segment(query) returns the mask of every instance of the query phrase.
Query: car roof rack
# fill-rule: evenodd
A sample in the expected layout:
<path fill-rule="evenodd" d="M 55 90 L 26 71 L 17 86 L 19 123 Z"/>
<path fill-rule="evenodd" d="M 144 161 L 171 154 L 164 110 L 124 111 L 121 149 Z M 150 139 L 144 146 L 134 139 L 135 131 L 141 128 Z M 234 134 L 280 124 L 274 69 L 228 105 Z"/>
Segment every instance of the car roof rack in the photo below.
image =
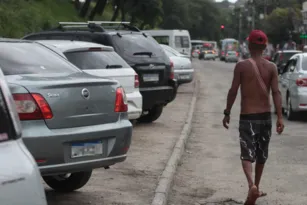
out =
<path fill-rule="evenodd" d="M 88 30 L 88 29 L 93 32 L 96 31 L 101 32 L 105 32 L 105 29 L 101 26 L 94 23 L 84 22 L 59 22 L 59 26 L 56 28 L 51 30 L 56 30 L 73 29 Z"/>
<path fill-rule="evenodd" d="M 131 31 L 141 32 L 142 31 L 137 28 L 137 27 L 130 25 L 130 22 L 114 21 L 88 21 L 88 23 L 93 23 L 97 25 L 100 25 L 101 26 L 105 29 L 111 29 L 118 30 L 122 27 Z M 106 24 L 108 24 L 108 26 L 105 26 Z M 104 25 L 104 26 L 103 26 L 101 25 Z"/>

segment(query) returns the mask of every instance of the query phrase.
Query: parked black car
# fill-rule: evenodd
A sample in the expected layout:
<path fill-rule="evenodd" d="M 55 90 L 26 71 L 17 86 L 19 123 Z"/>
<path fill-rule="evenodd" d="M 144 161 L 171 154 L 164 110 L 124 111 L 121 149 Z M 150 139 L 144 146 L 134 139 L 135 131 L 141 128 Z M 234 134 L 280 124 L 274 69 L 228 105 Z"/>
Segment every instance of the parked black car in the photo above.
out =
<path fill-rule="evenodd" d="M 108 46 L 112 46 L 115 50 L 136 72 L 139 76 L 140 86 L 140 91 L 143 97 L 143 115 L 137 120 L 141 122 L 152 122 L 159 118 L 163 111 L 163 107 L 174 100 L 176 96 L 178 86 L 173 74 L 173 69 L 171 66 L 170 60 L 166 55 L 159 44 L 150 36 L 148 36 L 137 28 L 128 23 L 104 22 L 93 22 L 82 23 L 72 22 L 60 22 L 58 27 L 50 30 L 30 34 L 22 38 L 24 39 L 33 40 L 74 40 L 92 42 L 102 44 Z"/>

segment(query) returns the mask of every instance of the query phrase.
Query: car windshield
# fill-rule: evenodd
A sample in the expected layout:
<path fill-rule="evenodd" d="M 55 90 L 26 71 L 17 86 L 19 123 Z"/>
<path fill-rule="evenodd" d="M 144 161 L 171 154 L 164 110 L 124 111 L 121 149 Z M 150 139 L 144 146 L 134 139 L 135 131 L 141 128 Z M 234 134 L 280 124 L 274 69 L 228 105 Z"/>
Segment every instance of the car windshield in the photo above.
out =
<path fill-rule="evenodd" d="M 163 46 L 163 45 L 161 46 L 165 49 L 163 50 L 166 50 L 170 52 L 174 55 L 179 56 L 183 55 L 176 50 L 168 46 Z"/>
<path fill-rule="evenodd" d="M 153 57 L 161 57 L 163 56 L 162 47 L 158 44 L 156 40 L 150 36 L 146 37 L 140 34 L 132 34 L 134 35 L 128 34 L 124 34 L 120 36 L 114 34 L 113 38 L 115 43 L 115 45 L 120 51 L 124 55 L 132 57 L 152 58 Z"/>
<path fill-rule="evenodd" d="M 38 44 L 25 42 L 2 42 L 0 45 L 0 65 L 3 71 L 4 75 L 34 74 L 53 73 L 68 73 L 81 72 L 79 70 L 67 61 L 52 51 Z"/>
<path fill-rule="evenodd" d="M 165 52 L 168 57 L 170 57 L 177 56 L 175 54 L 171 52 L 166 49 L 164 49 Z"/>
<path fill-rule="evenodd" d="M 68 52 L 64 53 L 68 60 L 78 67 L 83 70 L 99 69 L 114 68 L 128 68 L 130 67 L 116 52 L 112 51 L 81 51 L 77 52 Z"/>

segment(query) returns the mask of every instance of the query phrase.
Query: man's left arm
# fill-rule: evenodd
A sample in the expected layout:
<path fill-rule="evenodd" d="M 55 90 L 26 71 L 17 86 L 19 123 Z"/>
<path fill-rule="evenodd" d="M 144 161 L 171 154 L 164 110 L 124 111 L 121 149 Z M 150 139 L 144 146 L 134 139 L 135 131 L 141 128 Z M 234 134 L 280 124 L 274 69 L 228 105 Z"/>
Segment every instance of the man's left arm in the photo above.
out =
<path fill-rule="evenodd" d="M 241 82 L 241 71 L 242 63 L 237 63 L 235 68 L 234 71 L 233 79 L 231 87 L 229 90 L 227 97 L 227 101 L 226 112 L 230 113 L 232 107 L 236 99 L 238 90 L 240 86 Z"/>

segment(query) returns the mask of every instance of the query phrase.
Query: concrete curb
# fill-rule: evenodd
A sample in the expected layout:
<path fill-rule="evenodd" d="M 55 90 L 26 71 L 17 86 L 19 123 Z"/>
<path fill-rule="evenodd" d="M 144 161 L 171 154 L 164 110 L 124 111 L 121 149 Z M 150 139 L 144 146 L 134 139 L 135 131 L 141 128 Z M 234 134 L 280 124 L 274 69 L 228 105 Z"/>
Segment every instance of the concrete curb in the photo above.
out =
<path fill-rule="evenodd" d="M 192 101 L 190 105 L 189 110 L 188 116 L 185 122 L 185 124 L 181 132 L 180 136 L 175 145 L 172 152 L 171 156 L 168 161 L 164 170 L 159 180 L 152 203 L 152 205 L 167 205 L 168 197 L 169 192 L 172 186 L 173 179 L 176 172 L 177 166 L 182 156 L 185 149 L 186 142 L 190 134 L 191 130 L 193 117 L 196 104 L 197 97 L 199 90 L 199 83 L 197 78 L 195 78 L 195 85 L 194 87 Z"/>

